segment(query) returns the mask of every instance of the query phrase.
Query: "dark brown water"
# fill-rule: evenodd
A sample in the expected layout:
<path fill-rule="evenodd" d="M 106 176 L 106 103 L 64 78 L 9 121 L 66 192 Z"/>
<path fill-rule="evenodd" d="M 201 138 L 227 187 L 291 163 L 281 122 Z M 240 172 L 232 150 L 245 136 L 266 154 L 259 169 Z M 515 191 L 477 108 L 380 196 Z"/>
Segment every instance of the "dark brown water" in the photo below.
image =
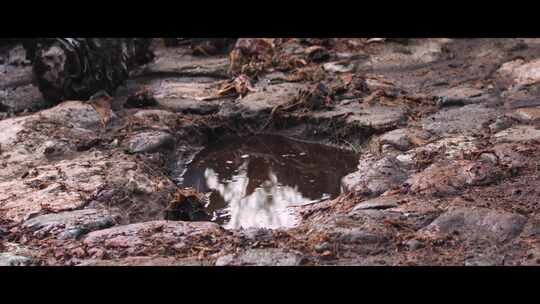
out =
<path fill-rule="evenodd" d="M 228 139 L 216 143 L 201 151 L 189 165 L 180 181 L 183 186 L 190 187 L 209 194 L 208 210 L 213 213 L 215 221 L 219 222 L 230 228 L 264 227 L 269 228 L 294 226 L 295 220 L 288 210 L 288 206 L 309 203 L 317 200 L 336 197 L 341 191 L 340 181 L 343 176 L 354 171 L 357 165 L 357 157 L 354 153 L 322 145 L 300 142 L 277 136 L 260 135 L 248 137 Z"/>

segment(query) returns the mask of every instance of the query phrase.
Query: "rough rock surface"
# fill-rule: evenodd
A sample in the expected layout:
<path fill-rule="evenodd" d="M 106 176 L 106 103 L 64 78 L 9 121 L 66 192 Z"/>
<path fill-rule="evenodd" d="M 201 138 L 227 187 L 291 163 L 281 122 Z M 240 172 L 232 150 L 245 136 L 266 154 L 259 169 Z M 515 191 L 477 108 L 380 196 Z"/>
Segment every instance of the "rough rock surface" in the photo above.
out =
<path fill-rule="evenodd" d="M 382 137 L 381 135 L 380 142 L 383 144 L 388 144 L 394 147 L 399 150 L 405 151 L 409 149 L 412 145 L 408 132 L 404 129 L 398 129 L 385 133 Z"/>
<path fill-rule="evenodd" d="M 193 235 L 202 234 L 218 229 L 219 225 L 208 222 L 196 222 L 164 221 L 151 221 L 110 228 L 89 233 L 84 239 L 84 243 L 90 246 L 103 246 L 109 248 L 134 248 L 140 246 L 152 246 L 152 241 L 156 240 L 160 242 L 171 242 L 181 245 L 182 241 Z"/>
<path fill-rule="evenodd" d="M 499 242 L 508 241 L 517 236 L 522 230 L 526 222 L 526 218 L 521 215 L 504 212 L 500 212 L 484 208 L 457 208 L 444 213 L 423 230 L 426 232 L 445 234 L 460 233 L 458 234 L 471 240 L 491 238 Z"/>
<path fill-rule="evenodd" d="M 36 234 L 44 235 L 47 234 L 57 234 L 59 239 L 72 238 L 76 238 L 86 233 L 96 230 L 108 228 L 114 225 L 115 221 L 114 217 L 105 210 L 87 209 L 79 210 L 42 215 L 28 220 L 23 223 L 23 227 L 27 227 L 35 231 Z"/>
<path fill-rule="evenodd" d="M 216 262 L 216 266 L 299 266 L 302 262 L 302 257 L 299 253 L 289 252 L 279 249 L 252 249 L 235 255 L 233 254 L 220 257 Z"/>
<path fill-rule="evenodd" d="M 132 153 L 138 153 L 155 152 L 161 150 L 171 150 L 174 148 L 175 140 L 173 136 L 167 133 L 158 131 L 151 132 L 144 132 L 137 134 L 130 138 L 128 145 L 128 150 Z"/>
<path fill-rule="evenodd" d="M 457 108 L 446 108 L 437 113 L 427 117 L 423 121 L 423 128 L 428 131 L 441 135 L 448 134 L 466 134 L 477 133 L 483 130 L 486 123 L 495 118 L 499 111 L 481 105 L 473 104 Z"/>
<path fill-rule="evenodd" d="M 0 266 L 26 266 L 31 265 L 32 261 L 31 259 L 27 257 L 14 255 L 7 253 L 0 253 Z"/>
<path fill-rule="evenodd" d="M 380 160 L 374 161 L 371 159 L 363 159 L 359 165 L 359 170 L 344 177 L 342 181 L 342 185 L 346 190 L 371 195 L 379 195 L 395 186 L 399 186 L 407 177 L 406 172 L 400 167 L 400 163 L 394 158 L 390 157 L 386 157 Z"/>
<path fill-rule="evenodd" d="M 487 185 L 499 179 L 502 174 L 498 168 L 490 162 L 456 161 L 451 163 L 445 164 L 436 163 L 425 169 L 425 170 L 414 175 L 406 182 L 409 186 L 409 190 L 413 193 L 420 193 L 436 195 L 443 195 L 456 193 L 461 189 L 467 186 L 472 186 Z"/>
<path fill-rule="evenodd" d="M 104 103 L 67 99 L 54 106 L 42 103 L 20 45 L 0 46 L 0 216 L 0 265 L 10 265 L 406 265 L 540 265 L 539 221 L 539 193 L 540 132 L 537 128 L 540 91 L 538 72 L 539 41 L 526 39 L 409 39 L 405 42 L 388 39 L 373 43 L 363 38 L 332 38 L 324 39 L 262 39 L 268 54 L 255 47 L 251 55 L 238 61 L 235 77 L 229 74 L 230 60 L 225 54 L 195 56 L 192 47 L 156 45 L 155 60 L 133 71 L 129 80 L 114 93 L 110 110 Z M 242 136 L 259 132 L 283 135 L 354 150 L 360 164 L 342 179 L 343 193 L 337 197 L 288 208 L 299 220 L 293 227 L 270 229 L 225 229 L 212 222 L 164 221 L 165 213 L 183 191 L 173 180 L 206 144 L 232 136 Z M 136 96 L 148 98 L 153 102 L 125 104 Z"/>

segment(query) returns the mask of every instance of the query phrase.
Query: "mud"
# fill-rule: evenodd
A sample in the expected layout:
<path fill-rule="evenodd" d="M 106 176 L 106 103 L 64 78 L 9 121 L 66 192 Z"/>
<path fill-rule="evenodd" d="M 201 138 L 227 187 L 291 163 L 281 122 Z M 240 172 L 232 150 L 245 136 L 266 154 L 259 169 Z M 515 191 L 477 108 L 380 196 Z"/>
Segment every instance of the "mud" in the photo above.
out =
<path fill-rule="evenodd" d="M 130 80 L 113 95 L 112 106 L 103 100 L 65 101 L 55 107 L 42 103 L 19 45 L 3 45 L 1 55 L 0 111 L 0 264 L 5 265 L 539 265 L 540 261 L 538 174 L 540 139 L 537 99 L 540 95 L 538 66 L 539 39 L 408 39 L 406 44 L 390 40 L 374 43 L 361 38 L 334 39 L 270 39 L 250 45 L 250 38 L 235 46 L 230 57 L 222 54 L 195 55 L 188 45 L 167 46 L 157 43 L 155 60 L 133 72 Z M 212 188 L 200 180 L 211 169 L 217 175 L 215 188 L 227 188 L 227 181 L 245 170 L 248 192 L 263 188 L 272 169 L 275 184 L 299 190 L 293 202 L 282 209 L 290 218 L 280 223 L 247 215 L 252 222 L 233 221 L 231 205 L 203 193 Z M 228 210 L 229 215 L 210 221 L 165 221 L 164 210 L 188 194 L 212 211 Z M 263 148 L 268 135 L 288 137 Z M 194 194 L 183 188 L 188 185 L 195 187 Z M 308 147 L 303 140 L 322 145 Z"/>

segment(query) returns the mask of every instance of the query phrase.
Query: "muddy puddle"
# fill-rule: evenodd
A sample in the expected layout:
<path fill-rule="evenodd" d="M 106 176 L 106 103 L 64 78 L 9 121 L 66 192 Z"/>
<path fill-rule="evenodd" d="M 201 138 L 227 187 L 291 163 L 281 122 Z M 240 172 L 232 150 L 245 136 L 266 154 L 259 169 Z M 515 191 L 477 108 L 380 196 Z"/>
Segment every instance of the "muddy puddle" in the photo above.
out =
<path fill-rule="evenodd" d="M 358 158 L 354 153 L 322 145 L 291 140 L 280 136 L 258 135 L 246 137 L 225 139 L 212 144 L 197 154 L 178 181 L 183 187 L 192 187 L 207 194 L 209 198 L 206 208 L 212 215 L 214 221 L 222 224 L 227 228 L 241 228 L 258 227 L 273 228 L 294 226 L 296 221 L 289 207 L 338 196 L 341 192 L 341 177 L 356 170 Z"/>

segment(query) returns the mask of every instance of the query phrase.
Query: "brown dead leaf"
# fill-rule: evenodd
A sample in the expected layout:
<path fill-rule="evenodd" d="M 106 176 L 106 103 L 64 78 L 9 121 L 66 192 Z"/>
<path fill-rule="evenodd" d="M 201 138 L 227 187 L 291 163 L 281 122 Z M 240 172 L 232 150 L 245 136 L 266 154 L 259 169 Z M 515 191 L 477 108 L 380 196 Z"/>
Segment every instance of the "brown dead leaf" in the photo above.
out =
<path fill-rule="evenodd" d="M 220 96 L 238 96 L 241 98 L 246 95 L 250 92 L 256 91 L 251 82 L 250 78 L 244 74 L 241 74 L 233 79 L 232 81 L 228 81 L 222 84 L 218 90 L 217 95 Z"/>
<path fill-rule="evenodd" d="M 109 96 L 102 96 L 100 97 L 89 101 L 91 105 L 96 111 L 99 115 L 103 126 L 106 126 L 110 120 L 111 120 L 113 115 L 112 108 L 112 102 L 113 98 Z"/>

